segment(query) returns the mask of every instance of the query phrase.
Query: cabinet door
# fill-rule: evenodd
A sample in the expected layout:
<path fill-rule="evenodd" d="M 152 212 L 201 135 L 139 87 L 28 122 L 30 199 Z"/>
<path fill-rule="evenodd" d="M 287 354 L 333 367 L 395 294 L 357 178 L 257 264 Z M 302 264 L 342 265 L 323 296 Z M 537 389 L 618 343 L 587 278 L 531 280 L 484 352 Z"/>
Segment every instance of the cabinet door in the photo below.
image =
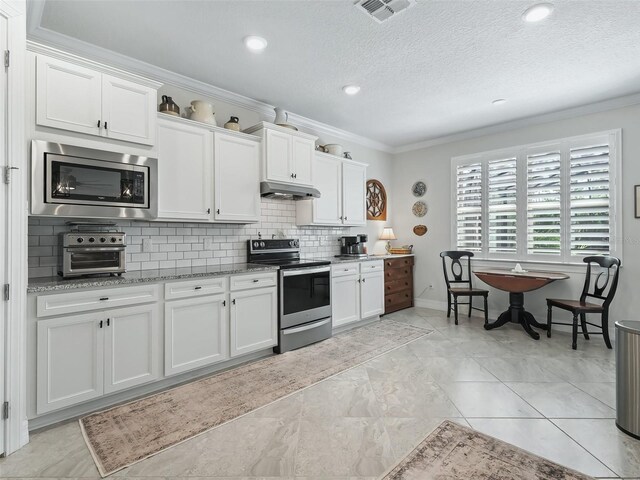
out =
<path fill-rule="evenodd" d="M 225 221 L 243 223 L 258 222 L 260 215 L 259 156 L 259 150 L 260 146 L 257 142 L 228 135 L 216 133 L 214 137 L 215 193 L 215 208 L 214 219 L 218 221 Z"/>
<path fill-rule="evenodd" d="M 366 225 L 366 168 L 364 165 L 348 163 L 343 163 L 343 204 L 344 224 L 349 225 Z"/>
<path fill-rule="evenodd" d="M 366 198 L 367 168 L 363 165 L 345 162 L 342 166 L 342 210 L 344 214 L 344 225 L 366 225 L 367 221 L 366 210 Z"/>
<path fill-rule="evenodd" d="M 104 328 L 100 327 L 99 321 L 103 315 L 97 314 L 75 315 L 63 318 L 41 320 L 37 322 L 37 365 L 36 369 L 37 385 L 36 389 L 37 405 L 37 413 L 41 414 L 99 397 L 103 394 L 103 360 Z"/>
<path fill-rule="evenodd" d="M 332 277 L 332 289 L 331 293 L 332 297 L 332 314 L 333 326 L 336 327 L 360 320 L 360 288 L 359 275 L 349 275 L 351 276 Z"/>
<path fill-rule="evenodd" d="M 313 224 L 338 225 L 342 223 L 342 161 L 337 158 L 332 158 L 318 155 L 315 159 L 315 187 L 321 192 L 321 197 L 313 200 Z"/>
<path fill-rule="evenodd" d="M 37 124 L 50 127 L 94 135 L 100 135 L 101 128 L 97 125 L 101 118 L 101 74 L 93 70 L 48 57 L 38 55 L 37 60 L 37 88 L 36 96 Z"/>
<path fill-rule="evenodd" d="M 113 76 L 105 74 L 102 77 L 102 105 L 103 135 L 115 139 L 151 145 L 155 144 L 156 126 L 156 113 L 157 93 L 155 89 Z"/>
<path fill-rule="evenodd" d="M 165 375 L 172 375 L 219 362 L 228 358 L 228 317 L 226 303 L 226 293 L 183 300 L 165 302 Z"/>
<path fill-rule="evenodd" d="M 265 160 L 264 158 L 265 170 L 264 175 L 266 179 L 276 181 L 289 183 L 293 182 L 292 147 L 292 139 L 291 135 L 267 129 L 265 137 Z"/>
<path fill-rule="evenodd" d="M 384 313 L 384 275 L 382 271 L 371 273 L 361 275 L 360 293 L 361 303 L 361 318 L 365 319 L 374 316 Z"/>
<path fill-rule="evenodd" d="M 231 293 L 230 322 L 231 358 L 277 345 L 277 288 L 264 288 Z"/>
<path fill-rule="evenodd" d="M 207 129 L 168 120 L 158 119 L 158 219 L 209 221 L 211 217 L 213 178 L 212 179 L 213 147 L 212 133 Z"/>
<path fill-rule="evenodd" d="M 295 183 L 305 185 L 313 185 L 314 177 L 313 161 L 315 154 L 315 142 L 307 139 L 292 137 L 292 148 L 293 152 L 292 159 L 292 171 L 294 174 L 294 179 Z"/>
<path fill-rule="evenodd" d="M 155 380 L 159 378 L 159 317 L 157 304 L 106 311 L 102 314 L 104 318 L 105 347 L 104 356 L 104 392 L 109 393 L 128 388 Z"/>

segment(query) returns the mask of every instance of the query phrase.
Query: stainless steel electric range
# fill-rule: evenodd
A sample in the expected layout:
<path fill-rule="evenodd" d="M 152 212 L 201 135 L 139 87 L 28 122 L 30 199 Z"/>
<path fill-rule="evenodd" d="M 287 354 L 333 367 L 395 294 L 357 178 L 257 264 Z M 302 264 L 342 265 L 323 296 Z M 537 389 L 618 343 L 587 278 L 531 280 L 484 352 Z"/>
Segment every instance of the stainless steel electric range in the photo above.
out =
<path fill-rule="evenodd" d="M 305 260 L 300 258 L 299 239 L 256 239 L 248 241 L 248 262 L 279 266 L 278 287 L 278 294 L 279 339 L 278 346 L 273 348 L 276 353 L 281 353 L 308 345 L 332 337 L 330 261 L 320 260 Z"/>

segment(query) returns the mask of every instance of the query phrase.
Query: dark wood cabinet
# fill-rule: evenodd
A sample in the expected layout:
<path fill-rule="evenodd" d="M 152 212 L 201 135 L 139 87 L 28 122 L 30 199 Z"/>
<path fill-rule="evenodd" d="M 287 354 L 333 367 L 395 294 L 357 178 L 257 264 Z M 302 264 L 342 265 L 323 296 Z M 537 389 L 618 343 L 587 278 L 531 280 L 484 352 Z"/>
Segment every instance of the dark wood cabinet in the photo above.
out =
<path fill-rule="evenodd" d="M 391 258 L 385 259 L 384 265 L 385 285 L 385 313 L 389 313 L 406 308 L 412 307 L 414 303 L 413 294 L 413 271 L 414 257 L 408 255 L 407 257 Z"/>

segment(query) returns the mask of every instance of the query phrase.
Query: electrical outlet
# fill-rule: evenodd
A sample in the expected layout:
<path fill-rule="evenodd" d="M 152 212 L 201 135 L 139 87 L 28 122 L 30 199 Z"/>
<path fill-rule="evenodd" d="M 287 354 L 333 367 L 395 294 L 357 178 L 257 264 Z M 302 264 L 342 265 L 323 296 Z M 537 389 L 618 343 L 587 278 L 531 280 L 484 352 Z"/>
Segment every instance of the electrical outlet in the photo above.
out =
<path fill-rule="evenodd" d="M 144 238 L 142 242 L 143 253 L 144 252 L 151 252 L 153 248 L 153 243 L 151 238 Z"/>
<path fill-rule="evenodd" d="M 203 244 L 204 250 L 210 250 L 212 249 L 213 239 L 210 237 L 205 237 L 203 241 Z"/>

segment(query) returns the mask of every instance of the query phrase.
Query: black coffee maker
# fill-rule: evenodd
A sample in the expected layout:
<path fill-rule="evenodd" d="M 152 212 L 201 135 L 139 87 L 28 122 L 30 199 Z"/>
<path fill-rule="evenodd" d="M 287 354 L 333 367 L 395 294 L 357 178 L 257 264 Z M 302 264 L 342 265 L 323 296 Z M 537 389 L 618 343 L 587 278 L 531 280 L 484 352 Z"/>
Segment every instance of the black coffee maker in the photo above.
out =
<path fill-rule="evenodd" d="M 359 235 L 345 236 L 341 237 L 341 253 L 337 257 L 363 257 L 367 256 L 367 248 L 366 243 L 368 240 L 368 236 L 365 234 L 357 234 Z"/>

